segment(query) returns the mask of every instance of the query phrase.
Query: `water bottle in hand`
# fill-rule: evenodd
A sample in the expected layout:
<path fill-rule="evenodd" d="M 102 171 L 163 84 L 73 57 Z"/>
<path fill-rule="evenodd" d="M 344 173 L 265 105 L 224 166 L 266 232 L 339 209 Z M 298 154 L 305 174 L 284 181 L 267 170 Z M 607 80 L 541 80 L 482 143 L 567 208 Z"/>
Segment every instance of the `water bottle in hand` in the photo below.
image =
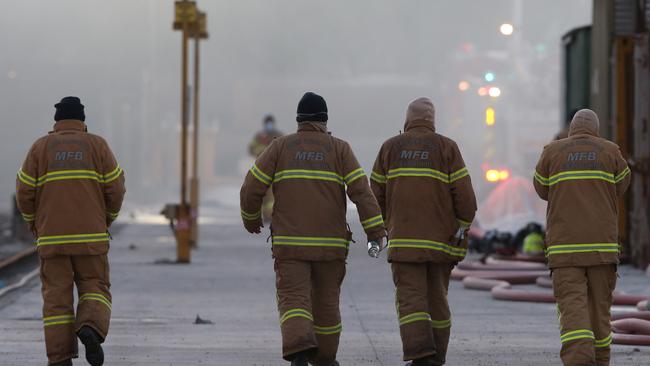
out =
<path fill-rule="evenodd" d="M 380 245 L 378 241 L 373 240 L 373 241 L 368 242 L 367 247 L 368 245 L 368 254 L 370 257 L 377 258 L 379 257 L 380 247 Z"/>
<path fill-rule="evenodd" d="M 460 227 L 462 228 L 459 228 L 454 236 L 456 246 L 460 246 L 461 242 L 465 239 L 466 230 L 468 229 Z"/>

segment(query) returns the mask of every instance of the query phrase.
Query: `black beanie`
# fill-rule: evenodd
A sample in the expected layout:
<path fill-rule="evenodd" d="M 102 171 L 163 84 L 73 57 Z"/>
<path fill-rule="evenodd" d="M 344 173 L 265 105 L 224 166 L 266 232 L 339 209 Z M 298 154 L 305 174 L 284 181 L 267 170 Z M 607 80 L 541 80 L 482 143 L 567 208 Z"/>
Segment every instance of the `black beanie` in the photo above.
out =
<path fill-rule="evenodd" d="M 84 105 L 82 105 L 79 98 L 73 96 L 69 96 L 63 98 L 59 103 L 55 104 L 56 112 L 54 118 L 55 121 L 65 120 L 67 119 L 85 121 Z"/>
<path fill-rule="evenodd" d="M 311 92 L 307 92 L 302 97 L 298 105 L 296 118 L 297 122 L 313 121 L 326 122 L 328 119 L 328 114 L 327 105 L 323 97 Z"/>

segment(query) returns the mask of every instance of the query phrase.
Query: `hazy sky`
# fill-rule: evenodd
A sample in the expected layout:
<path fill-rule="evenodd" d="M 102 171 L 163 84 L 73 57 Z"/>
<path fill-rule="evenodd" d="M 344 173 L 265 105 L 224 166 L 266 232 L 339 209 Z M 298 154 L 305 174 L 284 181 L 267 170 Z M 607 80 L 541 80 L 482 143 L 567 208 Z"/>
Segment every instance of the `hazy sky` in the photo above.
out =
<path fill-rule="evenodd" d="M 519 13 L 514 0 L 395 0 L 321 1 L 285 0 L 206 0 L 197 2 L 207 13 L 210 39 L 202 43 L 202 170 L 206 175 L 237 176 L 250 138 L 267 112 L 277 115 L 280 129 L 289 132 L 295 129 L 295 106 L 303 92 L 310 90 L 323 94 L 330 108 L 330 128 L 336 135 L 350 141 L 364 167 L 369 168 L 382 141 L 401 130 L 407 103 L 421 95 L 430 96 L 437 105 L 439 130 L 458 140 L 469 166 L 479 182 L 486 149 L 483 109 L 489 104 L 497 108 L 497 122 L 503 122 L 492 144 L 514 148 L 497 151 L 496 163 L 527 175 L 535 151 L 553 135 L 559 123 L 561 35 L 570 29 L 590 23 L 591 7 L 589 0 L 521 0 Z M 0 159 L 0 210 L 8 209 L 16 172 L 32 142 L 51 128 L 55 102 L 65 95 L 79 95 L 85 105 L 89 129 L 108 138 L 127 173 L 130 201 L 164 200 L 176 193 L 178 182 L 178 134 L 180 93 L 180 33 L 172 31 L 173 2 L 160 0 L 42 0 L 0 1 L 0 87 L 3 155 Z M 485 71 L 495 71 L 503 96 L 493 101 L 477 97 L 476 90 Z M 517 38 L 502 36 L 498 30 L 502 22 L 515 22 Z M 473 88 L 464 94 L 456 89 L 459 81 L 468 80 Z"/>

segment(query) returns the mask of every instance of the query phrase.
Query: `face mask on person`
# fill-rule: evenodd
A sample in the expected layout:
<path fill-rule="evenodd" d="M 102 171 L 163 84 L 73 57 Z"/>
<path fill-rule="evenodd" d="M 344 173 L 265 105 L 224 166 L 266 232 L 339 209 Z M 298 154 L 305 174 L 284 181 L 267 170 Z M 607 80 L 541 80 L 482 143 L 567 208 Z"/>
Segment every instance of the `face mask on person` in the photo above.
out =
<path fill-rule="evenodd" d="M 264 125 L 264 130 L 268 132 L 274 130 L 274 123 L 272 122 L 266 122 Z"/>

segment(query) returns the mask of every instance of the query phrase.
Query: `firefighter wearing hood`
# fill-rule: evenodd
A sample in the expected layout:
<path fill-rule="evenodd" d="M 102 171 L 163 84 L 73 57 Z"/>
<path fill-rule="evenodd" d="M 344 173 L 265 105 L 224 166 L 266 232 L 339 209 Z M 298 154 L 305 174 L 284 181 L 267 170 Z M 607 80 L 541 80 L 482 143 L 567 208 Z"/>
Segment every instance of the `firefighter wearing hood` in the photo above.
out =
<path fill-rule="evenodd" d="M 447 298 L 447 292 L 452 268 L 465 257 L 467 245 L 464 235 L 474 218 L 477 206 L 469 174 L 457 145 L 453 140 L 436 133 L 434 121 L 434 104 L 427 98 L 420 98 L 409 104 L 403 133 L 388 140 L 381 147 L 371 175 L 371 187 L 380 205 L 388 230 L 388 260 L 391 264 L 396 292 L 396 305 L 405 361 L 414 361 L 408 365 L 444 365 L 451 327 L 451 316 Z"/>
<path fill-rule="evenodd" d="M 356 205 L 361 223 L 369 240 L 381 241 L 386 234 L 379 206 L 373 196 L 366 176 L 348 143 L 331 135 L 327 130 L 327 105 L 322 97 L 313 93 L 306 93 L 299 103 L 297 112 L 298 132 L 275 139 L 256 161 L 247 176 L 241 189 L 241 212 L 245 228 L 252 233 L 260 233 L 262 225 L 261 214 L 262 199 L 269 188 L 273 188 L 275 196 L 271 233 L 280 327 L 282 335 L 282 356 L 294 366 L 307 366 L 308 362 L 317 366 L 335 366 L 340 334 L 343 328 L 339 310 L 340 287 L 346 272 L 345 262 L 352 237 L 346 222 L 347 195 Z"/>
<path fill-rule="evenodd" d="M 616 271 L 619 262 L 618 223 L 618 198 L 624 194 L 630 182 L 630 170 L 617 145 L 598 136 L 599 124 L 597 115 L 589 109 L 582 109 L 575 114 L 570 126 L 568 138 L 553 142 L 546 146 L 537 165 L 534 177 L 534 186 L 539 196 L 548 202 L 547 217 L 546 252 L 548 264 L 552 271 L 554 294 L 556 298 L 561 326 L 561 358 L 564 365 L 609 365 L 612 336 L 610 322 L 610 309 L 617 276 Z"/>

